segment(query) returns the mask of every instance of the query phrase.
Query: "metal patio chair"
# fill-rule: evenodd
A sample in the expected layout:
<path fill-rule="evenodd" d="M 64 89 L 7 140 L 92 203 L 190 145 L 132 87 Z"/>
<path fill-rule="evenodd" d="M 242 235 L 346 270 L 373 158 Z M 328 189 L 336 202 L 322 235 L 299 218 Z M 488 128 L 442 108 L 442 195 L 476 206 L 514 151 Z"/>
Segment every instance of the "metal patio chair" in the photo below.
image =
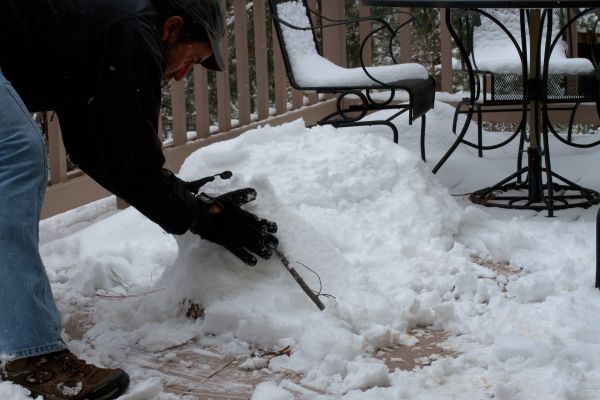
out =
<path fill-rule="evenodd" d="M 329 124 L 335 127 L 346 127 L 380 125 L 388 126 L 392 130 L 394 143 L 398 143 L 398 129 L 391 121 L 408 111 L 409 124 L 421 117 L 420 139 L 421 157 L 425 162 L 425 140 L 426 112 L 433 107 L 435 95 L 435 82 L 422 65 L 414 63 L 397 64 L 393 52 L 393 41 L 399 29 L 406 25 L 410 20 L 397 27 L 393 27 L 381 18 L 368 17 L 343 20 L 335 20 L 327 18 L 310 9 L 305 0 L 269 0 L 270 9 L 282 53 L 287 75 L 292 87 L 300 91 L 332 94 L 337 95 L 336 110 L 319 121 L 319 125 Z M 361 68 L 344 68 L 333 63 L 322 56 L 319 50 L 316 34 L 319 30 L 368 20 L 378 24 L 361 44 Z M 393 65 L 366 67 L 364 60 L 364 50 L 366 41 L 373 35 L 386 29 L 391 37 L 388 45 Z M 392 116 L 381 120 L 363 119 L 370 111 L 397 110 Z M 394 100 L 397 91 L 404 91 L 408 93 L 408 101 L 398 102 Z M 383 101 L 375 99 L 374 91 L 389 91 Z M 313 16 L 324 23 L 318 26 L 313 25 L 312 20 Z M 353 98 L 359 100 L 345 105 L 343 100 Z"/>
<path fill-rule="evenodd" d="M 521 30 L 519 20 L 521 18 L 519 9 L 483 9 L 478 12 L 453 10 L 453 17 L 458 26 L 458 32 L 469 56 L 469 60 L 461 60 L 460 68 L 465 72 L 467 61 L 471 65 L 475 78 L 475 97 L 472 110 L 470 98 L 465 98 L 457 104 L 454 116 L 452 129 L 455 134 L 458 115 L 474 112 L 477 116 L 477 143 L 463 139 L 463 143 L 477 149 L 480 158 L 484 151 L 498 148 L 510 142 L 519 134 L 521 150 L 527 139 L 525 113 L 514 132 L 509 137 L 494 144 L 484 145 L 482 137 L 483 113 L 522 111 L 527 105 L 528 99 L 523 97 L 524 73 L 522 59 L 528 55 L 529 38 L 527 32 Z M 560 135 L 552 124 L 548 124 L 548 130 L 563 143 L 577 147 L 592 147 L 600 142 L 581 144 L 572 142 L 572 132 L 576 111 L 582 102 L 598 102 L 597 69 L 589 59 L 570 57 L 573 49 L 568 47 L 563 37 L 570 33 L 568 28 L 578 16 L 572 17 L 570 11 L 559 9 L 559 15 L 544 14 L 547 23 L 552 20 L 552 31 L 545 29 L 542 40 L 548 43 L 550 57 L 545 56 L 547 66 L 544 91 L 548 110 L 566 110 L 571 113 L 568 128 L 567 139 Z M 557 40 L 550 46 L 553 36 L 557 36 Z"/>

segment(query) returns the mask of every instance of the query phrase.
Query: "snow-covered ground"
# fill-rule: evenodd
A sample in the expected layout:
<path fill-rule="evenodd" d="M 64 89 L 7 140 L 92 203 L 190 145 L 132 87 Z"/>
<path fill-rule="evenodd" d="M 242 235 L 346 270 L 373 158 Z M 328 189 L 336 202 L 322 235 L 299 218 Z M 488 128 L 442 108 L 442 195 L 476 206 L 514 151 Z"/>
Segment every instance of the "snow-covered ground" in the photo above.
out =
<path fill-rule="evenodd" d="M 494 183 L 516 169 L 516 142 L 478 158 L 474 150 L 462 145 L 435 177 L 429 170 L 455 137 L 449 132 L 453 108 L 440 102 L 428 115 L 427 140 L 429 163 L 422 163 L 418 156 L 418 126 L 399 121 L 400 145 L 394 145 L 389 131 L 380 127 L 337 130 L 330 127 L 306 128 L 301 120 L 282 126 L 260 128 L 233 140 L 208 146 L 189 156 L 179 175 L 190 180 L 228 170 L 235 172 L 231 180 L 212 183 L 203 190 L 216 193 L 249 186 L 256 188 L 260 196 L 247 209 L 278 222 L 281 247 L 288 257 L 312 268 L 321 277 L 322 291 L 336 297 L 323 299 L 327 309 L 321 313 L 275 259 L 248 267 L 219 247 L 190 234 L 171 237 L 131 208 L 117 212 L 107 200 L 41 222 L 41 250 L 64 320 L 83 315 L 94 323 L 82 338 L 65 338 L 73 351 L 87 360 L 109 366 L 122 365 L 132 376 L 132 389 L 122 399 L 172 399 L 146 369 L 137 368 L 134 354 L 158 352 L 193 340 L 215 346 L 220 352 L 248 358 L 252 349 L 279 349 L 291 344 L 292 356 L 273 358 L 267 367 L 272 371 L 291 370 L 303 375 L 303 383 L 327 393 L 313 398 L 350 399 L 596 399 L 600 397 L 600 291 L 594 289 L 596 208 L 558 211 L 553 219 L 541 212 L 492 209 L 473 205 L 464 194 Z M 456 354 L 411 371 L 391 370 L 373 356 L 376 349 L 414 343 L 413 330 L 419 326 L 451 333 L 444 345 Z M 564 176 L 587 187 L 599 189 L 598 149 L 573 149 L 551 141 L 553 168 Z M 293 399 L 295 391 L 284 381 L 260 383 L 253 395 L 254 400 Z M 1 399 L 25 399 L 24 390 L 5 382 L 0 384 Z M 204 305 L 205 317 L 194 322 L 184 316 L 190 302 Z M 320 285 L 313 274 L 295 262 L 296 268 L 316 290 Z M 487 141 L 504 134 L 485 133 Z"/>

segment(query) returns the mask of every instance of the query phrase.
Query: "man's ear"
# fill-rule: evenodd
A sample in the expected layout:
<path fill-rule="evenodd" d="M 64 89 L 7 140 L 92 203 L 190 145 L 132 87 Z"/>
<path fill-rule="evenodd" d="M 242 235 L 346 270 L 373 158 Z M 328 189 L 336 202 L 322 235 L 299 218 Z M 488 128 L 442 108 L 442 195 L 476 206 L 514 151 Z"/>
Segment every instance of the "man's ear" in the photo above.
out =
<path fill-rule="evenodd" d="M 183 18 L 179 16 L 171 16 L 163 23 L 161 39 L 163 43 L 172 44 L 176 43 L 179 37 L 180 31 L 183 25 Z"/>

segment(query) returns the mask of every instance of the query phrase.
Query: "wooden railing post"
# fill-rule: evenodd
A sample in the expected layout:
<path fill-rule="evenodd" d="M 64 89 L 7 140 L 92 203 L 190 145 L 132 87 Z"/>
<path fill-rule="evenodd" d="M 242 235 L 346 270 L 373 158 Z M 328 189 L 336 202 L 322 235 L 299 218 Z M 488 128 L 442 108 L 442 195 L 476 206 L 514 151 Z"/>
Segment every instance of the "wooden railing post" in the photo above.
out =
<path fill-rule="evenodd" d="M 399 61 L 403 63 L 407 63 L 412 61 L 412 28 L 409 24 L 401 29 L 399 32 L 400 54 L 400 58 Z M 400 8 L 399 11 L 405 12 L 408 14 L 400 14 L 399 19 L 400 25 L 410 19 L 409 14 L 412 8 Z"/>
<path fill-rule="evenodd" d="M 238 113 L 239 125 L 243 126 L 250 123 L 250 97 L 248 49 L 247 30 L 247 23 L 246 0 L 234 0 L 234 7 L 235 29 L 235 45 L 236 65 Z"/>
<path fill-rule="evenodd" d="M 344 67 L 347 66 L 346 35 L 345 27 L 343 26 L 327 28 L 323 32 L 323 56 L 325 57 L 334 63 Z M 321 2 L 322 10 L 322 15 L 332 19 L 344 19 L 345 13 L 345 4 L 344 0 L 326 0 Z"/>
<path fill-rule="evenodd" d="M 567 36 L 567 41 L 569 48 L 569 57 L 578 58 L 578 26 L 577 22 L 575 22 L 569 26 L 569 30 Z M 578 9 L 570 9 L 569 17 L 573 17 L 577 13 Z"/>
<path fill-rule="evenodd" d="M 274 75 L 273 79 L 274 83 L 275 107 L 276 114 L 281 114 L 287 112 L 287 79 L 285 71 L 285 67 L 278 38 L 274 26 L 272 26 L 273 59 L 273 65 Z"/>
<path fill-rule="evenodd" d="M 363 43 L 365 39 L 371 31 L 373 25 L 368 21 L 361 21 L 359 24 L 359 37 L 360 43 Z M 370 38 L 366 43 L 364 48 L 363 55 L 363 61 L 366 66 L 371 66 L 373 53 L 372 48 L 372 41 Z M 370 8 L 361 4 L 359 7 L 359 17 L 368 17 L 371 15 Z"/>
<path fill-rule="evenodd" d="M 228 50 L 229 46 L 228 34 L 226 33 L 224 38 L 221 41 L 221 50 L 225 60 L 226 60 L 226 70 L 222 72 L 217 72 L 217 108 L 219 132 L 223 132 L 229 130 L 231 127 L 231 109 L 230 86 L 230 80 L 228 64 L 229 58 L 228 56 L 229 52 Z M 226 0 L 220 0 L 222 8 L 226 11 Z M 230 29 L 226 29 L 227 32 Z"/>
<path fill-rule="evenodd" d="M 318 95 L 315 93 L 309 93 L 307 95 L 309 103 L 310 104 L 314 104 L 318 102 L 319 100 Z M 317 4 L 317 0 L 307 0 L 307 4 L 310 10 L 316 10 Z M 316 16 L 312 15 L 312 22 L 315 27 L 319 22 L 320 21 L 316 21 Z"/>
<path fill-rule="evenodd" d="M 441 63 L 441 91 L 451 93 L 453 90 L 453 81 L 452 58 L 452 39 L 446 23 L 446 14 L 449 10 L 443 7 L 439 12 L 440 18 L 440 41 Z"/>
<path fill-rule="evenodd" d="M 254 0 L 253 6 L 254 26 L 254 46 L 255 60 L 256 82 L 256 95 L 255 97 L 256 111 L 259 121 L 268 118 L 269 98 L 268 49 L 267 46 L 267 24 L 265 0 Z"/>
<path fill-rule="evenodd" d="M 184 79 L 178 82 L 173 80 L 170 85 L 172 112 L 172 127 L 173 131 L 172 133 L 173 145 L 178 146 L 184 144 L 187 140 L 186 102 L 185 93 L 185 88 Z"/>
<path fill-rule="evenodd" d="M 210 122 L 209 103 L 208 80 L 207 70 L 200 65 L 195 65 L 193 70 L 194 82 L 194 97 L 196 117 L 195 120 L 197 138 L 206 138 L 210 136 Z"/>

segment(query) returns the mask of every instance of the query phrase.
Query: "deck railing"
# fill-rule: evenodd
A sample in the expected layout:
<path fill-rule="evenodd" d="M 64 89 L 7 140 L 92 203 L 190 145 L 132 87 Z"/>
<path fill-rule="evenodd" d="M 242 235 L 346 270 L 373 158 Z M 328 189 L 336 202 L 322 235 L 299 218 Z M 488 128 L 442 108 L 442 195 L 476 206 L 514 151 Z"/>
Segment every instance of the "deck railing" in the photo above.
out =
<path fill-rule="evenodd" d="M 209 144 L 235 137 L 248 130 L 263 124 L 276 125 L 302 117 L 310 125 L 335 109 L 334 100 L 327 97 L 301 93 L 290 88 L 277 41 L 267 8 L 266 0 L 220 0 L 227 11 L 228 33 L 222 43 L 222 53 L 230 55 L 228 72 L 216 74 L 196 66 L 186 81 L 172 82 L 167 91 L 170 107 L 163 110 L 160 135 L 164 138 L 164 152 L 167 160 L 166 167 L 177 172 L 185 158 L 198 149 Z M 110 195 L 90 178 L 79 171 L 71 168 L 61 139 L 59 121 L 50 112 L 46 123 L 49 158 L 49 183 L 42 215 L 43 219 Z M 340 27 L 325 30 L 322 36 L 323 54 L 333 62 L 347 66 L 347 31 Z M 440 36 L 441 68 L 438 78 L 441 91 L 452 92 L 451 39 L 442 23 Z M 309 8 L 318 8 L 325 17 L 343 19 L 346 15 L 346 0 L 308 0 Z M 400 31 L 399 44 L 402 49 L 400 62 L 410 61 L 413 55 L 411 46 L 412 40 L 410 28 Z M 370 31 L 369 23 L 360 22 L 359 35 L 361 41 Z M 352 8 L 361 16 L 371 15 L 370 8 L 359 5 Z M 440 10 L 440 20 L 443 20 L 445 10 Z M 371 54 L 372 46 L 367 46 L 366 54 Z"/>

